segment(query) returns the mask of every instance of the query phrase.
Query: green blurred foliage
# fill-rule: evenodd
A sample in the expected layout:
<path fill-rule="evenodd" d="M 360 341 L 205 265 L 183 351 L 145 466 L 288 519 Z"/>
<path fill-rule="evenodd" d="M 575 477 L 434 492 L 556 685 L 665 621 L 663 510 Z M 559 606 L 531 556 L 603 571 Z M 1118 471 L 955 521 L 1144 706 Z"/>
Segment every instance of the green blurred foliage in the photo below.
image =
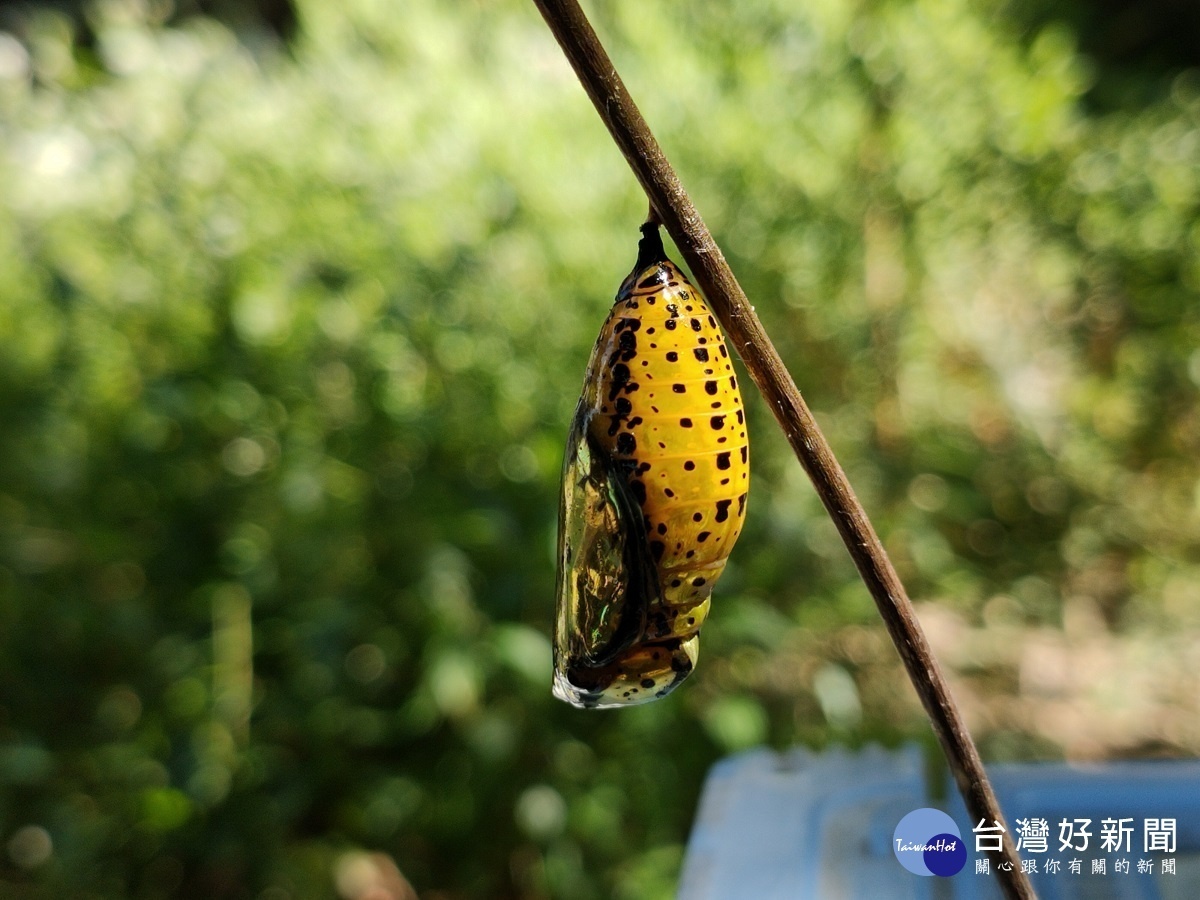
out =
<path fill-rule="evenodd" d="M 549 698 L 555 502 L 563 439 L 593 337 L 632 258 L 645 201 L 531 5 L 301 1 L 292 47 L 252 51 L 210 19 L 166 28 L 135 2 L 110 0 L 91 9 L 94 46 L 77 47 L 67 18 L 36 14 L 21 43 L 0 33 L 0 833 L 0 892 L 15 898 L 311 898 L 353 895 L 347 853 L 385 851 L 425 897 L 670 897 L 704 771 L 717 757 L 756 744 L 928 740 L 927 727 L 835 532 L 756 395 L 749 398 L 755 474 L 747 528 L 719 589 L 698 674 L 667 701 L 614 714 L 576 712 Z M 1174 76 L 1154 105 L 1099 114 L 1080 103 L 1095 75 L 1063 25 L 1021 36 L 993 6 L 932 0 L 698 3 L 679 9 L 624 0 L 594 10 L 601 34 L 830 437 L 912 593 L 987 634 L 1060 633 L 1071 614 L 1103 634 L 1164 642 L 1200 624 L 1200 75 Z M 1078 750 L 1063 738 L 985 714 L 978 733 L 989 756 L 1057 755 Z M 1137 725 L 1090 750 L 1118 754 L 1155 740 L 1174 753 L 1200 751 L 1198 734 Z M 983 674 L 981 709 L 1024 696 L 1019 674 L 979 657 L 951 665 Z M 1196 693 L 1183 690 L 1165 713 L 1185 714 Z"/>

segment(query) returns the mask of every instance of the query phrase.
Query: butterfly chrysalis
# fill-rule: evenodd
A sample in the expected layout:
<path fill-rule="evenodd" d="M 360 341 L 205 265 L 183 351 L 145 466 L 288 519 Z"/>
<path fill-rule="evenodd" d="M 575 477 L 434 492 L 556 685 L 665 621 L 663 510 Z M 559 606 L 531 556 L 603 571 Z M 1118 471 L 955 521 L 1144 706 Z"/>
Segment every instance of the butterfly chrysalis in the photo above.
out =
<path fill-rule="evenodd" d="M 699 630 L 709 611 L 711 591 L 740 532 L 745 514 L 749 478 L 747 433 L 743 406 L 729 352 L 715 318 L 699 293 L 666 255 L 656 223 L 643 225 L 637 261 L 619 291 L 593 351 L 568 439 L 560 497 L 554 696 L 585 709 L 626 706 L 665 696 L 690 674 L 698 657 Z"/>

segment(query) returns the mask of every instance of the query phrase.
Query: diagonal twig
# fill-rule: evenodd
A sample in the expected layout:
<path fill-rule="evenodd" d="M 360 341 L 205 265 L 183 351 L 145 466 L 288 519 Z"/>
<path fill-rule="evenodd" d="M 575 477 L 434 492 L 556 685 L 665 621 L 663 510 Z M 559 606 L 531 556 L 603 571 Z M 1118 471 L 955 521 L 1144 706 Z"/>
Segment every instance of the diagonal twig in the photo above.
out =
<path fill-rule="evenodd" d="M 1005 821 L 976 749 L 904 589 L 880 541 L 823 434 L 720 251 L 626 89 L 576 0 L 534 0 L 608 129 L 683 256 L 754 382 L 762 393 L 835 524 L 884 621 L 938 737 L 972 820 Z M 1036 898 L 1006 827 L 1002 848 L 992 853 L 1001 887 L 1008 898 Z"/>

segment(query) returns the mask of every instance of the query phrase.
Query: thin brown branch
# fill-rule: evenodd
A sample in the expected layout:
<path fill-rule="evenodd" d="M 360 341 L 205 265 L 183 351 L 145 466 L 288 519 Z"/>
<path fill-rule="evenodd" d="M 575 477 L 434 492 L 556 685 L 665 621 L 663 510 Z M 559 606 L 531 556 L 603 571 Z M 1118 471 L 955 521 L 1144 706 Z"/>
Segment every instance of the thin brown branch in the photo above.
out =
<path fill-rule="evenodd" d="M 634 103 L 576 0 L 534 0 L 611 134 L 684 257 L 751 376 L 762 393 L 835 524 L 880 613 L 930 719 L 973 821 L 1005 822 L 976 749 L 906 593 L 882 545 L 830 447 L 719 249 Z M 1036 898 L 1006 829 L 1003 849 L 991 854 L 1002 889 L 1009 898 Z"/>

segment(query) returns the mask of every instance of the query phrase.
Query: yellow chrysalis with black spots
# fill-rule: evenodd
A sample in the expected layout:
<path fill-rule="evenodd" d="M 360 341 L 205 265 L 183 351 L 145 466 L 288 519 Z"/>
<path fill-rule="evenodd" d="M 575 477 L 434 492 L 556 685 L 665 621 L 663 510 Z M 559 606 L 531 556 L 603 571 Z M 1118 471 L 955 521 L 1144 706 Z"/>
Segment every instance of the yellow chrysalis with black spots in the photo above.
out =
<path fill-rule="evenodd" d="M 628 706 L 665 696 L 687 677 L 698 659 L 699 630 L 709 611 L 710 595 L 744 522 L 749 478 L 747 430 L 742 402 L 729 353 L 715 319 L 699 292 L 667 257 L 656 224 L 644 224 L 636 265 L 623 283 L 594 348 L 568 440 L 560 495 L 554 696 L 581 708 Z"/>

